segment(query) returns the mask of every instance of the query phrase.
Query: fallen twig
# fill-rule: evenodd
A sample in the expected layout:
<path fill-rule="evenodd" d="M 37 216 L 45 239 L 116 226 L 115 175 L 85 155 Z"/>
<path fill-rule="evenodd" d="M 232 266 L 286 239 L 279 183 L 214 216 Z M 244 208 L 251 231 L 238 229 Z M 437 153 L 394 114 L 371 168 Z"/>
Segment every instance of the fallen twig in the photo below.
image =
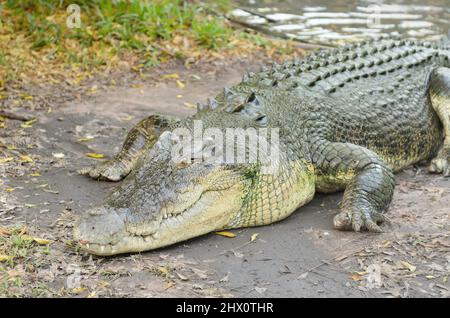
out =
<path fill-rule="evenodd" d="M 33 115 L 25 114 L 20 114 L 10 110 L 2 109 L 4 110 L 0 110 L 0 116 L 10 119 L 14 120 L 27 121 L 34 119 L 34 117 Z"/>
<path fill-rule="evenodd" d="M 298 276 L 297 275 L 297 279 L 300 279 L 306 275 L 307 273 L 312 272 L 321 267 L 324 265 L 330 265 L 330 262 L 334 261 L 341 260 L 345 259 L 365 249 L 367 247 L 363 246 L 365 247 L 361 247 L 361 248 L 351 252 L 344 255 L 341 255 L 329 258 L 321 261 L 321 263 L 308 269 L 302 273 Z M 353 242 L 355 240 L 348 242 L 346 245 Z"/>

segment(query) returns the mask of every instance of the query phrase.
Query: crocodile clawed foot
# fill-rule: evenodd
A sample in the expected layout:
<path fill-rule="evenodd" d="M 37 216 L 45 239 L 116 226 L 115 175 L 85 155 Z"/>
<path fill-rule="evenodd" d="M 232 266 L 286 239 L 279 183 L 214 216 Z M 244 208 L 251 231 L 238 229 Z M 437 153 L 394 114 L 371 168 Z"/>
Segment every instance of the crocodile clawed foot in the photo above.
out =
<path fill-rule="evenodd" d="M 84 168 L 79 170 L 78 173 L 85 175 L 97 180 L 108 181 L 116 182 L 122 180 L 126 175 L 123 168 L 120 167 L 116 162 L 112 161 L 107 161 L 109 162 L 102 163 L 96 166 L 92 167 Z"/>
<path fill-rule="evenodd" d="M 356 211 L 352 212 L 343 211 L 335 216 L 333 221 L 334 227 L 338 230 L 352 230 L 358 232 L 360 232 L 363 228 L 370 232 L 381 233 L 383 232 L 382 228 L 378 224 L 385 222 L 389 222 L 389 220 L 384 214 L 376 212 L 370 213 L 370 215 L 365 214 L 360 211 Z"/>
<path fill-rule="evenodd" d="M 442 173 L 445 177 L 449 177 L 450 175 L 450 149 L 445 150 L 447 151 L 441 151 L 436 158 L 434 158 L 431 162 L 429 168 L 428 166 L 428 171 L 432 173 Z"/>

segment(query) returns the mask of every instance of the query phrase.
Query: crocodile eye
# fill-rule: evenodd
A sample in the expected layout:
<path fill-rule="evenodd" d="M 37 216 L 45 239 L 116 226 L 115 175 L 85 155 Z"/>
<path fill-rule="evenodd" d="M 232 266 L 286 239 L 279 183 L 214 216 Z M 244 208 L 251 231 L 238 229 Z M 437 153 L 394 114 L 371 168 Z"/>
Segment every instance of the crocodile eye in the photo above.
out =
<path fill-rule="evenodd" d="M 248 97 L 246 101 L 249 104 L 251 104 L 255 106 L 259 106 L 260 104 L 259 98 L 257 97 L 255 93 L 251 93 Z"/>

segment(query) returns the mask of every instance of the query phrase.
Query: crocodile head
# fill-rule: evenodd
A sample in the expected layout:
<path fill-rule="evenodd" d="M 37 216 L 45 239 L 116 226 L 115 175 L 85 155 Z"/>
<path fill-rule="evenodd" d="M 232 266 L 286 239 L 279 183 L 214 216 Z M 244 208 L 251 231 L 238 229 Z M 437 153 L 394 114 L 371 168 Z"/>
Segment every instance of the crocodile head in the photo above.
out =
<path fill-rule="evenodd" d="M 223 157 L 210 148 L 211 140 L 207 139 L 191 151 L 187 157 L 182 155 L 173 161 L 174 148 L 180 145 L 180 139 L 173 132 L 165 132 L 152 149 L 146 153 L 133 173 L 107 198 L 103 204 L 86 212 L 76 223 L 74 229 L 74 236 L 84 250 L 97 255 L 108 255 L 149 250 L 166 246 L 217 230 L 227 228 L 239 212 L 245 199 L 245 193 L 249 191 L 258 165 L 229 164 L 220 161 Z M 202 149 L 203 159 L 197 160 L 199 149 Z M 208 155 L 205 155 L 205 148 L 209 148 Z"/>
<path fill-rule="evenodd" d="M 269 224 L 284 218 L 311 199 L 315 189 L 312 169 L 305 157 L 301 139 L 293 136 L 285 140 L 287 133 L 275 127 L 258 111 L 262 103 L 276 101 L 270 93 L 266 99 L 251 94 L 243 99 L 233 94 L 226 103 L 231 107 L 225 111 L 201 112 L 185 120 L 172 131 L 163 133 L 154 146 L 143 155 L 133 171 L 102 205 L 86 212 L 74 226 L 74 236 L 84 249 L 94 254 L 105 255 L 151 250 L 173 244 L 217 230 Z M 285 102 L 298 102 L 291 98 L 285 98 Z M 198 121 L 206 127 L 196 129 Z M 301 150 L 295 151 L 289 150 L 292 145 Z M 223 96 L 228 96 L 230 92 L 224 91 Z M 234 130 L 230 140 L 230 130 Z M 248 105 L 241 104 L 244 99 Z"/>

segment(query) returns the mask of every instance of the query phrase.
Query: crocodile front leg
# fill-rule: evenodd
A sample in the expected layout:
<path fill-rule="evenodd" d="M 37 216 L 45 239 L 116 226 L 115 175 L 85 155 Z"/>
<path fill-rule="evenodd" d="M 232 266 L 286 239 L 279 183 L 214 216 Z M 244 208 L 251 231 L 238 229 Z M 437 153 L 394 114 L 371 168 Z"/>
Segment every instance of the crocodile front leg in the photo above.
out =
<path fill-rule="evenodd" d="M 431 74 L 430 91 L 429 90 L 432 105 L 442 123 L 444 130 L 444 143 L 437 155 L 432 161 L 428 170 L 433 173 L 441 173 L 445 176 L 450 176 L 450 68 L 441 67 L 437 69 Z"/>
<path fill-rule="evenodd" d="M 160 115 L 152 115 L 142 120 L 131 129 L 127 136 L 119 153 L 111 160 L 89 168 L 81 169 L 78 173 L 90 176 L 91 178 L 108 181 L 119 181 L 126 177 L 132 170 L 141 155 L 145 150 L 150 148 L 154 145 L 161 133 L 168 129 L 169 125 L 177 121 L 173 118 Z"/>
<path fill-rule="evenodd" d="M 334 219 L 334 228 L 341 230 L 350 230 L 359 231 L 363 228 L 373 232 L 383 232 L 377 223 L 388 220 L 383 214 L 390 204 L 393 194 L 395 182 L 393 173 L 386 163 L 374 153 L 366 148 L 348 143 L 322 142 L 314 150 L 312 158 L 318 171 L 317 182 L 317 191 L 324 189 L 327 193 L 331 189 L 337 190 L 345 189 L 340 212 Z"/>

